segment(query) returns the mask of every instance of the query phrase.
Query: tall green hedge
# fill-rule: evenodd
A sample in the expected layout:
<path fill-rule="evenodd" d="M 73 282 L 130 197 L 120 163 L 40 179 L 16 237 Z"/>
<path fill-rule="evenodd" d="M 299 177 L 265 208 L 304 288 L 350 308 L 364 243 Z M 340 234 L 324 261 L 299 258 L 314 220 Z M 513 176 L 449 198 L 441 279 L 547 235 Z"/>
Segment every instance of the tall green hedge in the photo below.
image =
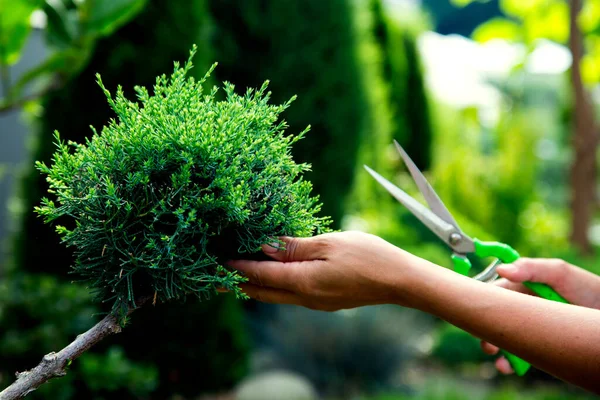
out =
<path fill-rule="evenodd" d="M 3 387 L 10 382 L 15 371 L 32 367 L 48 352 L 59 349 L 96 321 L 92 316 L 97 310 L 85 288 L 70 282 L 69 267 L 73 260 L 71 252 L 59 242 L 57 234 L 33 214 L 33 206 L 38 205 L 46 184 L 38 172 L 33 170 L 33 160 L 48 161 L 54 149 L 53 132 L 58 129 L 62 139 L 80 142 L 91 133 L 90 125 L 99 129 L 114 117 L 94 76 L 99 72 L 107 88 L 112 91 L 121 83 L 129 97 L 134 98 L 133 85 L 151 87 L 158 75 L 172 72 L 173 61 L 185 62 L 194 43 L 199 44 L 192 75 L 203 76 L 213 58 L 207 40 L 210 19 L 204 0 L 177 2 L 166 0 L 149 1 L 143 12 L 116 33 L 98 44 L 89 65 L 63 88 L 48 95 L 42 102 L 43 111 L 38 121 L 39 127 L 30 169 L 24 177 L 20 194 L 23 213 L 20 230 L 15 239 L 14 263 L 9 280 L 0 293 L 2 297 L 0 316 L 0 346 L 3 356 L 1 377 Z M 74 363 L 69 376 L 49 383 L 32 396 L 44 398 L 109 398 L 149 395 L 162 399 L 178 393 L 191 396 L 207 391 L 228 388 L 242 376 L 245 370 L 247 345 L 241 326 L 243 316 L 241 305 L 232 298 L 220 296 L 209 301 L 162 305 L 132 314 L 132 324 L 120 335 L 112 337 Z"/>
<path fill-rule="evenodd" d="M 291 0 L 273 1 L 251 0 L 209 0 L 215 26 L 212 36 L 216 59 L 220 63 L 215 72 L 218 79 L 231 81 L 241 90 L 248 86 L 255 86 L 268 79 L 276 103 L 297 94 L 297 99 L 284 116 L 290 127 L 288 132 L 298 132 L 311 124 L 311 131 L 295 146 L 294 155 L 298 161 L 311 163 L 313 168 L 306 178 L 313 182 L 314 190 L 323 203 L 322 215 L 330 215 L 338 228 L 344 213 L 344 202 L 353 183 L 360 138 L 369 107 L 361 80 L 363 72 L 356 51 L 357 39 L 353 24 L 352 2 L 347 0 Z"/>
<path fill-rule="evenodd" d="M 389 87 L 389 98 L 392 116 L 393 135 L 411 156 L 413 160 L 420 169 L 427 169 L 430 165 L 431 144 L 433 133 L 431 122 L 431 112 L 426 90 L 420 56 L 417 46 L 415 28 L 402 26 L 402 24 L 394 14 L 387 12 L 381 0 L 371 0 L 371 7 L 374 17 L 373 28 L 374 34 L 383 52 L 382 68 L 383 76 Z"/>
<path fill-rule="evenodd" d="M 360 147 L 359 162 L 356 168 L 356 181 L 351 195 L 349 228 L 365 229 L 407 249 L 418 249 L 437 261 L 444 248 L 437 238 L 405 208 L 396 201 L 362 169 L 362 163 L 367 164 L 394 181 L 400 175 L 408 175 L 392 144 L 392 138 L 400 142 L 421 169 L 429 168 L 431 157 L 431 144 L 433 129 L 430 119 L 430 108 L 419 55 L 416 45 L 416 37 L 422 28 L 413 21 L 405 22 L 380 0 L 361 0 L 352 2 L 355 10 L 355 28 L 360 37 L 358 52 L 363 71 L 363 84 L 368 95 L 370 112 L 364 128 L 366 132 Z M 402 187 L 409 191 L 417 187 L 411 184 Z"/>

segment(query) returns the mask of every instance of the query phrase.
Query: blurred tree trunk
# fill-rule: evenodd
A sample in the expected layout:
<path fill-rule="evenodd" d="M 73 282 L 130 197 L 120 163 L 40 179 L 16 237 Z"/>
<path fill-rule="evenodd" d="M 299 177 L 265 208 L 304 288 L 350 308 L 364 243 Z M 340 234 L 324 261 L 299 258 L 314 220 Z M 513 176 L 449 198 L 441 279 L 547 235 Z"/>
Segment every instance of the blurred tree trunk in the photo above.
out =
<path fill-rule="evenodd" d="M 583 53 L 583 38 L 577 23 L 577 19 L 582 6 L 582 0 L 570 0 L 570 29 L 569 46 L 572 57 L 571 77 L 574 101 L 573 130 L 572 140 L 574 152 L 574 157 L 570 172 L 571 188 L 571 210 L 572 214 L 571 241 L 583 254 L 591 254 L 593 250 L 588 235 L 588 231 L 593 215 L 596 196 L 595 190 L 596 180 L 596 155 L 598 144 L 598 136 L 593 104 L 582 82 L 580 66 Z"/>

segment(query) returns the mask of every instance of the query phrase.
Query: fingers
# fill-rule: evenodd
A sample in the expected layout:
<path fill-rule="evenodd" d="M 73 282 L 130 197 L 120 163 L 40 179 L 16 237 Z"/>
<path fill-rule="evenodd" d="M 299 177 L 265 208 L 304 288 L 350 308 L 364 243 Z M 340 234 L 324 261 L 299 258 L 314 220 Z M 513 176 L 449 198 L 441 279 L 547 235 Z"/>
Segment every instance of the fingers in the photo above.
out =
<path fill-rule="evenodd" d="M 523 282 L 527 281 L 543 283 L 553 286 L 561 283 L 565 275 L 565 271 L 568 267 L 567 263 L 561 260 L 555 259 L 536 259 L 522 258 L 511 264 L 499 265 L 496 272 L 502 277 L 514 282 Z"/>
<path fill-rule="evenodd" d="M 228 265 L 244 274 L 248 278 L 249 282 L 257 286 L 266 286 L 278 289 L 283 289 L 288 290 L 292 288 L 297 281 L 297 263 L 285 263 L 274 261 L 258 261 L 235 260 L 228 262 Z"/>
<path fill-rule="evenodd" d="M 483 341 L 481 341 L 481 347 L 484 353 L 490 355 L 495 355 L 499 352 L 499 348 L 495 346 L 490 343 Z"/>
<path fill-rule="evenodd" d="M 322 236 L 317 236 L 308 238 L 290 237 L 281 237 L 280 240 L 284 242 L 283 245 L 276 243 L 266 244 L 262 246 L 263 252 L 278 261 L 284 262 L 301 261 L 309 261 L 327 258 L 329 246 L 327 239 Z"/>
<path fill-rule="evenodd" d="M 245 294 L 258 301 L 266 303 L 279 304 L 287 304 L 302 305 L 302 299 L 297 295 L 291 292 L 283 290 L 264 287 L 252 284 L 241 284 L 240 287 Z"/>
<path fill-rule="evenodd" d="M 231 267 L 240 271 L 248 278 L 249 282 L 257 286 L 270 287 L 276 289 L 282 289 L 291 292 L 298 286 L 300 271 L 306 266 L 302 262 L 326 259 L 331 248 L 328 239 L 323 235 L 308 238 L 286 237 L 281 237 L 282 245 L 278 243 L 267 244 L 262 246 L 264 253 L 277 261 L 263 261 L 235 260 L 227 262 Z"/>
<path fill-rule="evenodd" d="M 503 355 L 496 360 L 495 365 L 498 371 L 504 374 L 508 375 L 513 373 L 514 371 L 509 362 Z M 481 341 L 481 347 L 484 353 L 491 355 L 497 355 L 500 349 L 496 346 L 484 341 Z"/>
<path fill-rule="evenodd" d="M 514 373 L 514 371 L 511 366 L 508 360 L 504 357 L 501 357 L 496 360 L 495 365 L 498 371 L 502 373 L 503 374 L 508 375 Z"/>

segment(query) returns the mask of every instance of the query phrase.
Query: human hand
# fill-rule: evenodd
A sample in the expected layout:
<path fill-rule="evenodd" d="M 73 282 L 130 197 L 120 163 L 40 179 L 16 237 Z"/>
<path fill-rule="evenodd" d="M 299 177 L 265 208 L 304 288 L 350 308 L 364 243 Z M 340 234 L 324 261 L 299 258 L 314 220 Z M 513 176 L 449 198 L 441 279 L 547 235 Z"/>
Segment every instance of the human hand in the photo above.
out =
<path fill-rule="evenodd" d="M 229 265 L 245 274 L 249 282 L 241 285 L 243 291 L 252 298 L 269 303 L 294 304 L 317 310 L 332 311 L 376 304 L 393 303 L 408 305 L 407 296 L 402 294 L 402 289 L 410 278 L 416 257 L 373 235 L 359 232 L 342 232 L 325 234 L 309 238 L 281 238 L 285 243 L 285 251 L 269 245 L 263 245 L 263 252 L 275 261 L 253 261 L 241 260 L 229 261 Z"/>
<path fill-rule="evenodd" d="M 521 258 L 514 263 L 498 266 L 497 271 L 502 278 L 493 283 L 510 290 L 532 295 L 536 295 L 521 283 L 527 281 L 547 284 L 572 304 L 590 308 L 600 309 L 600 277 L 590 272 L 559 259 L 537 259 Z M 510 374 L 514 372 L 508 361 L 505 357 L 499 357 L 496 361 L 496 367 L 502 374 Z M 482 340 L 481 345 L 483 350 L 486 354 L 495 355 L 499 352 L 499 348 Z"/>

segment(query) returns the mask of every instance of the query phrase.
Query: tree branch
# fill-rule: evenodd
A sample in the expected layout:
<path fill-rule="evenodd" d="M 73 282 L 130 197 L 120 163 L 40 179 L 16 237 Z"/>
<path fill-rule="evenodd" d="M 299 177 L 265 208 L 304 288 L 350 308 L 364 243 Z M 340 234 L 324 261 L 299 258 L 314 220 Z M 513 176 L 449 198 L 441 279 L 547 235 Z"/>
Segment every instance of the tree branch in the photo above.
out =
<path fill-rule="evenodd" d="M 16 374 L 17 378 L 15 382 L 9 386 L 0 393 L 0 400 L 10 400 L 23 398 L 43 384 L 53 378 L 65 376 L 70 363 L 103 339 L 113 334 L 121 332 L 121 327 L 116 317 L 112 315 L 108 315 L 85 333 L 78 335 L 76 339 L 57 353 L 52 352 L 44 356 L 41 362 L 34 368 L 28 371 L 22 372 Z M 139 308 L 149 301 L 151 297 L 140 299 L 137 308 Z M 133 308 L 129 310 L 128 315 L 132 313 L 135 309 Z"/>
<path fill-rule="evenodd" d="M 0 101 L 0 113 L 6 112 L 11 110 L 16 109 L 22 106 L 26 103 L 30 101 L 35 100 L 44 96 L 59 86 L 55 84 L 49 84 L 49 85 L 35 93 L 28 95 L 16 100 L 5 100 L 4 102 Z"/>

